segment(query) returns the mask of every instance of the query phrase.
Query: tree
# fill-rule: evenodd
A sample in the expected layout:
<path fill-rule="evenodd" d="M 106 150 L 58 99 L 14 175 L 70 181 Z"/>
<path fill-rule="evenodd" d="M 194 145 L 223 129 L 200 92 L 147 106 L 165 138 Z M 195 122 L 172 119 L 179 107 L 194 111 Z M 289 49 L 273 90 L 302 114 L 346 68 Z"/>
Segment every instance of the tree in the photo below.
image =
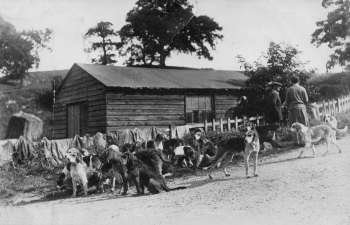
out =
<path fill-rule="evenodd" d="M 24 31 L 18 32 L 13 25 L 6 21 L 0 17 L 0 73 L 5 76 L 5 80 L 10 79 L 22 79 L 27 71 L 31 68 L 38 67 L 40 61 L 39 52 L 42 49 L 50 49 L 47 43 L 50 41 L 52 32 L 50 29 L 40 30 L 36 30 Z"/>
<path fill-rule="evenodd" d="M 107 22 L 101 21 L 96 26 L 89 29 L 85 35 L 85 39 L 94 39 L 91 45 L 87 50 L 87 52 L 94 52 L 92 51 L 98 52 L 99 50 L 103 51 L 99 55 L 92 59 L 92 62 L 104 65 L 112 64 L 118 62 L 114 59 L 116 54 L 112 53 L 121 46 L 121 43 L 116 41 L 118 35 L 116 31 L 112 28 L 113 24 L 111 22 Z"/>
<path fill-rule="evenodd" d="M 124 44 L 122 51 L 123 55 L 128 57 L 127 64 L 132 65 L 138 64 L 151 65 L 158 63 L 160 67 L 165 67 L 166 58 L 168 58 L 174 50 L 181 53 L 195 53 L 199 58 L 203 57 L 210 60 L 214 57 L 210 54 L 210 49 L 215 49 L 216 41 L 224 38 L 221 33 L 222 29 L 213 19 L 204 15 L 196 17 L 193 13 L 193 6 L 186 0 L 138 0 L 135 7 L 127 13 L 126 25 L 123 26 L 119 32 L 121 39 Z"/>
<path fill-rule="evenodd" d="M 245 93 L 248 95 L 249 109 L 248 109 L 252 114 L 259 113 L 264 107 L 264 100 L 263 96 L 265 95 L 267 90 L 266 87 L 268 82 L 273 81 L 280 82 L 282 86 L 280 94 L 283 101 L 284 99 L 286 89 L 291 85 L 291 76 L 299 76 L 300 82 L 307 90 L 311 101 L 317 100 L 318 94 L 318 89 L 306 82 L 311 77 L 314 72 L 312 71 L 307 71 L 304 67 L 305 63 L 298 61 L 299 50 L 292 46 L 271 42 L 267 51 L 262 57 L 265 61 L 256 61 L 252 64 L 246 61 L 243 56 L 237 56 L 238 61 L 241 65 L 246 75 L 249 77 L 246 83 L 247 88 Z"/>
<path fill-rule="evenodd" d="M 320 21 L 316 22 L 317 28 L 312 35 L 312 41 L 310 41 L 318 46 L 324 44 L 328 44 L 329 48 L 333 49 L 333 54 L 331 54 L 326 66 L 328 70 L 333 67 L 337 64 L 346 67 L 350 70 L 350 0 L 323 0 L 321 5 L 325 8 L 330 8 L 332 9 L 325 20 Z"/>

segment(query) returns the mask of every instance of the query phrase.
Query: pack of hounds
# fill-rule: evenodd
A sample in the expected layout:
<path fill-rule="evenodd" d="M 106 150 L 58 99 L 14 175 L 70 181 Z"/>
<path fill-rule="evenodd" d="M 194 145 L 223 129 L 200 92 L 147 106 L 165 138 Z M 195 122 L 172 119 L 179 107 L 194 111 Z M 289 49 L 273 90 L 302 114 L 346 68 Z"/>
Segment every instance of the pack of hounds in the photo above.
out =
<path fill-rule="evenodd" d="M 251 124 L 247 124 L 241 132 L 241 135 L 232 137 L 223 142 L 215 144 L 201 135 L 201 132 L 194 132 L 193 138 L 195 142 L 200 140 L 202 143 L 199 148 L 196 144 L 188 143 L 181 139 L 167 139 L 164 135 L 158 134 L 155 139 L 145 143 L 125 144 L 121 147 L 111 143 L 101 154 L 92 154 L 83 148 L 71 148 L 67 150 L 65 167 L 61 172 L 57 181 L 57 186 L 60 190 L 65 189 L 71 189 L 72 193 L 72 197 L 76 197 L 78 192 L 81 191 L 87 196 L 89 188 L 93 187 L 99 192 L 105 192 L 107 187 L 114 193 L 116 192 L 123 195 L 128 193 L 129 186 L 134 185 L 136 190 L 136 194 L 141 195 L 145 193 L 145 189 L 152 194 L 156 194 L 166 190 L 166 192 L 187 188 L 183 186 L 171 188 L 167 185 L 166 177 L 173 175 L 176 168 L 183 167 L 189 168 L 194 170 L 201 169 L 207 172 L 209 179 L 213 179 L 212 172 L 214 168 L 222 168 L 225 176 L 231 176 L 222 162 L 231 154 L 231 162 L 234 157 L 241 154 L 244 158 L 245 172 L 247 178 L 258 176 L 257 170 L 258 164 L 258 157 L 262 142 L 259 137 L 259 130 Z M 323 141 L 327 144 L 327 154 L 330 144 L 334 144 L 341 154 L 341 149 L 336 142 L 336 136 L 340 133 L 347 133 L 347 127 L 340 129 L 337 128 L 337 120 L 332 115 L 324 115 L 320 125 L 308 127 L 300 123 L 293 123 L 289 130 L 296 133 L 298 143 L 303 143 L 305 147 L 301 149 L 298 157 L 301 157 L 305 149 L 312 149 L 315 157 L 315 147 L 314 145 Z M 254 158 L 252 177 L 249 170 L 250 158 Z"/>

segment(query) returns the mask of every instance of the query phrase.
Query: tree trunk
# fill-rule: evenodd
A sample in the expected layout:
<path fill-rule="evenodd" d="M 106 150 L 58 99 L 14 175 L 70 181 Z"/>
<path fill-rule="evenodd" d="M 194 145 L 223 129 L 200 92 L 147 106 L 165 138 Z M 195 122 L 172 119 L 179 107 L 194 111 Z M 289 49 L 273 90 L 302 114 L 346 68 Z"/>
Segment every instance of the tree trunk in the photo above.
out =
<path fill-rule="evenodd" d="M 107 65 L 108 61 L 107 63 L 107 54 L 106 45 L 105 38 L 103 38 L 102 43 L 103 54 L 102 65 Z"/>
<path fill-rule="evenodd" d="M 166 66 L 165 62 L 166 58 L 166 53 L 162 52 L 161 54 L 160 52 L 160 59 L 159 64 L 160 68 L 164 68 Z"/>

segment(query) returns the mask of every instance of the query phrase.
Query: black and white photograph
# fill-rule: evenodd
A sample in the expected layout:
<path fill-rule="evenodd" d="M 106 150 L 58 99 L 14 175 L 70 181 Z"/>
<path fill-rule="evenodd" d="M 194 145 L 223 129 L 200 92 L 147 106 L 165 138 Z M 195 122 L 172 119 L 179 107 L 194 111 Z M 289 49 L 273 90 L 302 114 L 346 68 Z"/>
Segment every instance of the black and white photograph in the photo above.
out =
<path fill-rule="evenodd" d="M 0 0 L 0 225 L 7 225 L 249 225 L 350 225 L 350 77 L 350 0 Z"/>

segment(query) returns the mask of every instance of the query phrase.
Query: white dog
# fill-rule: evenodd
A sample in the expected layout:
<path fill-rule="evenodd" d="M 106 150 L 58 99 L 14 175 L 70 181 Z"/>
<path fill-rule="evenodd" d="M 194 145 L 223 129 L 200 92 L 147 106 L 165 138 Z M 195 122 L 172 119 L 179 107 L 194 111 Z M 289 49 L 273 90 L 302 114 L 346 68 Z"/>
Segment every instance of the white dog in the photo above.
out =
<path fill-rule="evenodd" d="M 293 123 L 291 127 L 292 131 L 296 131 L 298 135 L 298 136 L 302 138 L 305 144 L 305 148 L 303 148 L 302 147 L 298 157 L 299 159 L 302 155 L 306 147 L 307 148 L 311 148 L 313 152 L 314 157 L 315 155 L 315 149 L 314 144 L 319 142 L 323 140 L 324 141 L 326 142 L 327 146 L 327 150 L 325 154 L 327 154 L 329 150 L 329 146 L 330 144 L 334 144 L 337 148 L 340 154 L 342 152 L 341 148 L 337 145 L 336 140 L 336 132 L 329 126 L 324 124 L 322 125 L 318 125 L 310 128 L 300 123 L 296 122 L 294 123 Z"/>
<path fill-rule="evenodd" d="M 343 127 L 345 128 L 339 129 L 338 127 L 338 123 L 337 119 L 333 116 L 329 114 L 325 114 L 322 118 L 322 121 L 333 129 L 335 130 L 337 135 L 345 134 L 347 132 L 348 128 L 348 126 Z"/>
<path fill-rule="evenodd" d="M 84 194 L 86 196 L 88 191 L 88 187 L 87 170 L 88 168 L 86 164 L 82 159 L 82 156 L 79 150 L 75 148 L 71 148 L 67 150 L 66 157 L 68 159 L 69 163 L 69 168 L 67 165 L 66 168 L 64 168 L 68 170 L 63 172 L 70 176 L 72 180 L 73 192 L 72 197 L 76 197 L 77 187 L 78 184 L 81 184 L 83 188 Z"/>

